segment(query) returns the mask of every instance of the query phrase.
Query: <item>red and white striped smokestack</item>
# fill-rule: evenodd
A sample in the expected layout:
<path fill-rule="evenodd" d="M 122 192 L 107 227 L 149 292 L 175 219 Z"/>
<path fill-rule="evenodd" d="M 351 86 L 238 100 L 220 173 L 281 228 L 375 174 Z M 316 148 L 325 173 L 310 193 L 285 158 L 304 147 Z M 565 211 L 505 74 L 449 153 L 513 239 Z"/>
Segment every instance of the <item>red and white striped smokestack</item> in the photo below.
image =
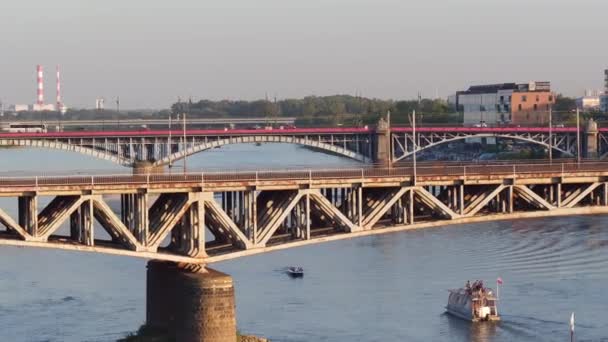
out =
<path fill-rule="evenodd" d="M 43 69 L 41 65 L 37 65 L 37 103 L 38 105 L 42 105 L 44 104 L 43 73 Z"/>
<path fill-rule="evenodd" d="M 56 67 L 56 107 L 57 111 L 60 111 L 61 109 L 62 104 L 61 101 L 61 87 L 60 70 L 58 64 Z"/>

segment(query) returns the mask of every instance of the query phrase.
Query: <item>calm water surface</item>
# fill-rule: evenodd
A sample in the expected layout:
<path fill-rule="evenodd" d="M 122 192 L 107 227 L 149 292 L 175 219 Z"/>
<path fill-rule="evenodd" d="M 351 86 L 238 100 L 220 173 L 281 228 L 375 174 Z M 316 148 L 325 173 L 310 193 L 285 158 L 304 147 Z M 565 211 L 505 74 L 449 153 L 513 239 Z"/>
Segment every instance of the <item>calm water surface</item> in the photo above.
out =
<path fill-rule="evenodd" d="M 577 316 L 577 341 L 608 341 L 608 301 L 604 293 L 608 283 L 608 233 L 603 215 L 513 221 L 454 226 L 335 242 L 260 255 L 216 264 L 215 268 L 233 276 L 236 284 L 237 322 L 242 331 L 269 337 L 275 341 L 568 341 L 568 319 L 573 310 Z M 145 261 L 132 258 L 37 249 L 0 247 L 0 328 L 2 341 L 112 341 L 137 328 L 145 320 Z M 230 146 L 197 155 L 188 161 L 189 168 L 235 168 L 241 165 L 251 168 L 302 166 L 332 167 L 357 164 L 343 159 L 312 152 L 294 146 L 266 144 L 260 147 L 249 145 Z M 471 324 L 444 314 L 447 289 L 462 286 L 467 279 L 484 279 L 491 282 L 499 276 L 505 281 L 500 293 L 503 321 L 497 324 Z M 129 172 L 111 164 L 74 154 L 39 150 L 0 150 L 0 172 L 71 172 L 76 169 L 98 172 Z M 289 279 L 282 271 L 285 265 L 301 264 L 307 272 L 303 279 Z M 15 204 L 1 200 L 2 208 L 16 208 Z"/>

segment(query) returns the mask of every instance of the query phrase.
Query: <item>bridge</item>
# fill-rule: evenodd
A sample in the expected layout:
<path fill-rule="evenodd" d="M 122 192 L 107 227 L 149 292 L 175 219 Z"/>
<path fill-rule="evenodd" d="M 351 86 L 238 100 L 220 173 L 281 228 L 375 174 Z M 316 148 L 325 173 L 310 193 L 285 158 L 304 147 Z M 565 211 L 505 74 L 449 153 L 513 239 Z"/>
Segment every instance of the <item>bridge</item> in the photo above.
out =
<path fill-rule="evenodd" d="M 436 225 L 529 217 L 594 213 L 608 213 L 608 162 L 595 162 L 466 165 L 456 164 L 422 164 L 414 171 L 412 167 L 320 170 L 213 172 L 178 174 L 155 174 L 27 177 L 0 177 L 0 198 L 12 199 L 16 210 L 7 205 L 0 209 L 0 244 L 97 252 L 187 263 L 206 264 L 248 255 L 320 242 Z"/>
<path fill-rule="evenodd" d="M 443 225 L 536 217 L 608 213 L 608 162 L 579 162 L 493 163 L 482 164 L 420 163 L 419 167 L 404 166 L 388 168 L 371 167 L 354 169 L 265 171 L 205 172 L 174 174 L 147 174 L 72 176 L 0 177 L 0 229 L 0 245 L 57 249 L 121 255 L 151 259 L 147 267 L 146 298 L 146 326 L 166 332 L 179 341 L 227 342 L 236 340 L 235 298 L 232 277 L 207 267 L 211 263 L 272 251 L 330 241 Z"/>
<path fill-rule="evenodd" d="M 52 130 L 77 129 L 112 127 L 128 127 L 141 128 L 142 126 L 153 127 L 160 127 L 167 128 L 170 124 L 168 118 L 164 119 L 147 118 L 145 119 L 133 119 L 117 118 L 113 119 L 77 120 L 18 120 L 14 121 L 0 122 L 0 126 L 4 125 L 13 124 L 38 125 L 43 124 Z M 264 125 L 268 124 L 287 125 L 294 125 L 296 117 L 246 117 L 244 118 L 191 118 L 186 120 L 187 126 L 216 126 L 239 125 Z M 181 127 L 183 121 L 178 119 L 173 119 L 172 124 L 177 127 Z"/>
<path fill-rule="evenodd" d="M 287 143 L 301 145 L 366 163 L 376 163 L 386 165 L 389 159 L 393 162 L 404 161 L 415 152 L 420 152 L 446 143 L 473 138 L 487 138 L 512 139 L 542 146 L 562 153 L 567 156 L 576 156 L 580 154 L 586 158 L 603 158 L 608 156 L 608 128 L 598 129 L 594 123 L 580 132 L 581 147 L 577 145 L 577 129 L 573 127 L 556 127 L 551 129 L 544 127 L 419 127 L 414 133 L 411 127 L 394 127 L 389 130 L 387 126 L 348 128 L 225 129 L 217 130 L 188 129 L 184 130 L 95 131 L 32 133 L 0 133 L 0 146 L 16 146 L 45 148 L 71 151 L 110 161 L 124 166 L 137 167 L 144 165 L 151 167 L 162 167 L 190 155 L 229 144 L 250 143 Z"/>

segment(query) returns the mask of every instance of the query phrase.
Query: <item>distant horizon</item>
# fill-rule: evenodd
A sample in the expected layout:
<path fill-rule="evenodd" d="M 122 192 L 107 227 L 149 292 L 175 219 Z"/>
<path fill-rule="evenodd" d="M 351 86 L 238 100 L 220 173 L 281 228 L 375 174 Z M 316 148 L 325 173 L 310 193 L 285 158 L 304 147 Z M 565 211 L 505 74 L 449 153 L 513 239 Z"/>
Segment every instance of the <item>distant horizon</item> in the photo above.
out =
<path fill-rule="evenodd" d="M 375 99 L 385 101 L 415 101 L 419 98 L 417 96 L 409 98 L 394 98 L 372 97 L 368 97 L 364 95 L 358 95 L 346 93 L 336 93 L 332 94 L 320 95 L 314 94 L 297 97 L 276 98 L 277 101 L 305 99 L 307 97 L 319 97 L 346 96 L 359 97 L 369 99 Z M 126 107 L 120 106 L 120 110 L 129 111 L 141 111 L 139 112 L 155 111 L 170 110 L 172 105 L 177 102 L 177 97 L 176 100 L 165 107 L 161 106 L 157 107 Z M 249 99 L 238 98 L 220 98 L 216 99 L 206 98 L 196 98 L 192 97 L 192 102 L 197 102 L 205 100 L 213 101 L 217 102 L 222 101 L 245 101 L 252 102 L 265 100 L 266 97 Z M 65 103 L 69 111 L 70 110 L 94 110 L 96 106 L 70 106 L 69 103 Z M 455 95 L 456 91 L 452 94 L 450 94 L 443 97 L 426 96 L 421 93 L 421 98 L 427 100 L 448 100 L 448 96 Z M 17 105 L 31 105 L 35 102 L 29 103 L 8 103 L 0 98 L 0 102 L 3 104 L 5 112 L 10 106 Z M 115 101 L 109 101 L 103 110 L 111 111 L 116 110 Z M 572 98 L 576 98 L 584 96 L 584 92 L 579 95 L 571 95 L 552 90 L 556 94 Z M 188 102 L 189 98 L 182 98 L 182 102 Z M 274 97 L 269 97 L 268 100 L 272 102 L 274 101 Z M 53 104 L 53 102 L 44 101 L 48 104 Z M 601 90 L 599 89 L 586 89 L 589 90 Z M 494 83 L 486 83 L 490 84 Z"/>

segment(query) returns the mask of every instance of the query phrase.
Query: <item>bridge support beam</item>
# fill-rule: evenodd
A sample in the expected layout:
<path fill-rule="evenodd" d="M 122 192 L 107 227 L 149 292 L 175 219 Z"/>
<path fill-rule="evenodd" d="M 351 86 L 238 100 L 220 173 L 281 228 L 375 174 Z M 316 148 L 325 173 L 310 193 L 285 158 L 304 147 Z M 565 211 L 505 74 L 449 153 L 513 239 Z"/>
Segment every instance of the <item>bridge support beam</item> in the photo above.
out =
<path fill-rule="evenodd" d="M 167 332 L 170 338 L 182 342 L 236 342 L 236 331 L 235 298 L 232 277 L 202 265 L 186 264 L 179 264 L 170 262 L 150 261 L 147 266 L 147 290 L 146 325 Z"/>

